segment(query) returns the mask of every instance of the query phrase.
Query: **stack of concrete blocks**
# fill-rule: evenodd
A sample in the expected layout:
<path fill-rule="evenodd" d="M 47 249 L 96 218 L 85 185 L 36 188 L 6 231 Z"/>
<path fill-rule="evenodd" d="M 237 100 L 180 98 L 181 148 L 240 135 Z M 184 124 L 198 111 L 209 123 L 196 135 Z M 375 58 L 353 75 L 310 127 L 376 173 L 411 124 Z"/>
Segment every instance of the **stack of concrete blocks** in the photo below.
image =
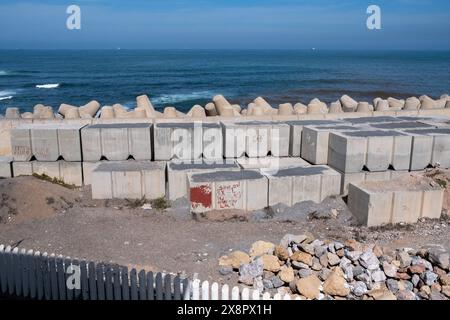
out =
<path fill-rule="evenodd" d="M 218 171 L 203 173 L 188 173 L 189 189 L 189 197 L 192 213 L 201 214 L 209 211 L 234 210 L 249 211 L 262 209 L 266 207 L 268 202 L 268 179 L 258 171 L 254 170 L 241 170 L 239 171 Z"/>
<path fill-rule="evenodd" d="M 13 158 L 10 156 L 0 156 L 0 178 L 8 178 L 12 177 L 12 164 Z"/>
<path fill-rule="evenodd" d="M 84 161 L 96 162 L 105 159 L 112 161 L 121 161 L 129 159 L 131 157 L 135 160 L 151 160 L 152 151 L 151 136 L 151 130 L 152 124 L 148 123 L 112 123 L 110 124 L 96 124 L 87 126 L 81 129 L 83 157 Z"/>
<path fill-rule="evenodd" d="M 234 122 L 222 122 L 223 135 L 224 141 L 224 156 L 227 158 L 238 158 L 246 156 L 252 158 L 271 156 L 278 157 L 285 157 L 289 156 L 290 127 L 286 123 L 274 121 L 238 121 Z"/>
<path fill-rule="evenodd" d="M 303 128 L 306 126 L 337 125 L 345 125 L 345 122 L 338 120 L 298 120 L 296 121 L 287 121 L 286 124 L 288 124 L 290 128 L 289 129 L 290 134 L 289 135 L 289 156 L 294 157 L 301 157 L 302 140 L 302 136 Z"/>
<path fill-rule="evenodd" d="M 429 129 L 424 129 L 404 130 L 404 132 L 412 137 L 412 151 L 410 171 L 418 170 L 422 170 L 431 165 L 433 167 L 438 166 L 444 168 L 450 168 L 450 128 L 433 128 Z"/>
<path fill-rule="evenodd" d="M 12 166 L 13 176 L 28 175 L 35 174 L 46 175 L 60 180 L 67 184 L 78 186 L 83 185 L 82 162 L 82 157 L 80 133 L 80 129 L 85 125 L 81 124 L 25 124 L 12 129 L 11 134 L 11 142 L 13 162 Z"/>
<path fill-rule="evenodd" d="M 275 171 L 264 169 L 260 172 L 268 178 L 269 188 L 268 192 L 269 196 L 267 205 L 272 206 L 280 203 L 289 206 L 305 201 L 312 201 L 318 203 L 322 202 L 326 198 L 330 196 L 335 196 L 340 194 L 341 184 L 341 175 L 336 171 L 327 166 L 311 166 L 307 167 L 297 167 L 283 168 Z"/>
<path fill-rule="evenodd" d="M 309 162 L 313 164 L 319 165 L 323 165 L 328 164 L 328 154 L 329 136 L 330 132 L 351 131 L 356 131 L 361 130 L 365 127 L 354 125 L 356 126 L 346 125 L 335 125 L 331 126 L 327 125 L 328 126 L 307 126 L 303 127 L 302 133 L 301 146 L 301 157 Z"/>
<path fill-rule="evenodd" d="M 417 222 L 419 218 L 429 218 L 436 219 L 440 218 L 442 209 L 444 193 L 443 189 L 430 179 L 421 177 L 413 177 L 409 176 L 389 181 L 378 182 L 368 181 L 356 184 L 350 183 L 349 188 L 348 205 L 350 210 L 360 223 L 367 226 L 378 226 L 387 224 L 406 223 L 413 223 Z"/>
<path fill-rule="evenodd" d="M 187 160 L 182 161 L 178 160 L 173 160 L 167 163 L 167 175 L 168 179 L 167 183 L 168 185 L 167 196 L 170 201 L 174 201 L 181 198 L 188 198 L 188 173 L 199 173 L 219 171 L 239 171 L 240 169 L 239 165 L 233 160 L 210 161 L 202 159 L 197 161 Z"/>
<path fill-rule="evenodd" d="M 156 199 L 165 196 L 165 162 L 137 161 L 129 160 L 127 161 L 120 161 L 104 162 L 100 164 L 92 171 L 92 199 L 98 199 Z"/>
<path fill-rule="evenodd" d="M 242 157 L 235 160 L 242 169 L 265 169 L 273 171 L 281 168 L 298 167 L 304 167 L 311 165 L 306 161 L 301 158 L 293 157 L 286 157 L 282 158 L 276 157 L 251 158 L 246 157 Z"/>
<path fill-rule="evenodd" d="M 221 127 L 219 123 L 198 122 L 174 122 L 166 123 L 162 122 L 154 124 L 153 136 L 154 148 L 154 159 L 168 161 L 173 159 L 188 160 L 197 160 L 202 158 L 207 159 L 223 159 L 223 140 Z"/>

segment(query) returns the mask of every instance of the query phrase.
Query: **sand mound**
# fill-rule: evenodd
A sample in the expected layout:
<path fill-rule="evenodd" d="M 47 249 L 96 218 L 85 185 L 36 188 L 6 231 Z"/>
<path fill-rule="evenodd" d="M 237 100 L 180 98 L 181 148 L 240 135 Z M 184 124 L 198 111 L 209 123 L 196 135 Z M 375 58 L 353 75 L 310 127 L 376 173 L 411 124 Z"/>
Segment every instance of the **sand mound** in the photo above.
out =
<path fill-rule="evenodd" d="M 54 215 L 58 212 L 71 208 L 76 201 L 79 201 L 79 191 L 75 190 L 71 190 L 59 185 L 32 177 L 20 177 L 12 179 L 0 179 L 0 223 L 19 223 L 27 220 L 48 218 Z"/>

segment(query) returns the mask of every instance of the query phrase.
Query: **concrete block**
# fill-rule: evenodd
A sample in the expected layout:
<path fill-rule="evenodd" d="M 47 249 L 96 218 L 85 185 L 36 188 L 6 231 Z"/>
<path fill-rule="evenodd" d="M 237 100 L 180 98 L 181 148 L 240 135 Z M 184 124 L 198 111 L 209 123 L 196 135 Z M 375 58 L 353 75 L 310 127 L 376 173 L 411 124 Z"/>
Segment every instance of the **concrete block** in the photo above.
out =
<path fill-rule="evenodd" d="M 192 160 L 199 159 L 202 157 L 203 147 L 203 126 L 202 122 L 170 122 L 165 123 L 155 123 L 154 128 L 154 160 L 169 160 L 173 159 Z"/>
<path fill-rule="evenodd" d="M 439 185 L 428 178 L 410 175 L 406 177 L 380 182 L 368 181 L 357 184 L 350 183 L 349 188 L 348 205 L 350 210 L 361 223 L 368 226 L 377 226 L 392 223 L 416 223 L 420 217 L 429 217 L 440 218 L 443 202 L 443 190 Z"/>
<path fill-rule="evenodd" d="M 92 171 L 96 169 L 98 165 L 99 165 L 103 162 L 102 161 L 90 162 L 84 161 L 83 163 L 82 161 L 83 179 L 83 184 L 86 185 L 91 185 L 92 179 Z"/>
<path fill-rule="evenodd" d="M 188 173 L 201 172 L 224 171 L 240 171 L 239 165 L 233 160 L 223 160 L 220 162 L 207 161 L 203 160 L 193 161 L 181 161 L 173 160 L 167 163 L 168 187 L 168 199 L 172 201 L 184 197 L 188 197 L 188 182 L 187 177 Z"/>
<path fill-rule="evenodd" d="M 319 165 L 328 163 L 328 155 L 329 135 L 330 131 L 340 131 L 361 130 L 361 126 L 339 125 L 333 126 L 304 126 L 302 134 L 301 157 L 306 160 L 313 164 Z"/>
<path fill-rule="evenodd" d="M 122 199 L 142 199 L 140 198 L 153 199 L 165 196 L 165 162 L 137 161 L 125 161 L 103 162 L 96 167 L 92 172 L 91 180 L 92 190 L 92 195 L 93 199 L 111 199 L 115 198 Z"/>
<path fill-rule="evenodd" d="M 289 156 L 296 157 L 300 157 L 301 153 L 302 141 L 302 135 L 303 127 L 308 126 L 341 125 L 345 123 L 339 120 L 298 120 L 296 121 L 289 121 L 285 122 L 290 126 L 290 137 Z"/>
<path fill-rule="evenodd" d="M 390 123 L 400 122 L 404 121 L 393 116 L 378 116 L 366 117 L 362 117 L 358 116 L 360 117 L 346 117 L 341 119 L 344 121 L 353 124 L 360 124 L 358 125 L 365 124 L 371 124 Z"/>
<path fill-rule="evenodd" d="M 202 125 L 202 158 L 208 160 L 223 159 L 223 143 L 222 126 L 218 123 L 207 123 L 203 122 Z"/>
<path fill-rule="evenodd" d="M 13 161 L 12 165 L 12 169 L 13 177 L 24 176 L 29 176 L 33 174 L 32 162 Z"/>
<path fill-rule="evenodd" d="M 326 166 L 312 166 L 308 167 L 295 167 L 285 168 L 275 171 L 264 169 L 260 172 L 268 177 L 269 185 L 269 205 L 272 206 L 281 203 L 291 206 L 302 201 L 313 201 L 317 203 L 323 201 L 326 197 L 340 194 L 341 182 L 341 177 L 338 172 Z"/>
<path fill-rule="evenodd" d="M 277 157 L 272 157 L 252 158 L 244 157 L 242 158 L 238 158 L 236 161 L 242 169 L 267 169 L 273 171 L 281 168 L 296 167 L 304 167 L 311 165 L 306 161 L 301 158 L 293 157 L 285 157 L 281 158 Z"/>
<path fill-rule="evenodd" d="M 59 153 L 58 138 L 57 129 L 51 128 L 46 128 L 41 126 L 31 125 L 30 129 L 32 152 L 37 161 L 57 161 L 59 157 Z"/>
<path fill-rule="evenodd" d="M 83 181 L 82 162 L 57 161 L 59 162 L 60 178 L 63 182 L 67 184 L 72 185 L 79 187 L 83 185 Z"/>
<path fill-rule="evenodd" d="M 99 161 L 103 157 L 111 161 L 117 161 L 126 160 L 131 156 L 136 160 L 150 160 L 152 152 L 151 145 L 151 123 L 107 123 L 105 124 L 97 124 L 84 127 L 81 132 L 83 151 L 83 161 Z"/>
<path fill-rule="evenodd" d="M 390 130 L 362 130 L 360 131 L 332 132 L 329 139 L 329 156 L 328 161 L 329 165 L 343 172 L 360 172 L 364 167 L 371 171 L 386 171 L 390 166 L 394 166 L 399 170 L 405 170 L 409 168 L 411 137 L 398 131 Z"/>
<path fill-rule="evenodd" d="M 81 142 L 81 135 L 80 131 L 84 124 L 65 124 L 57 127 L 58 140 L 58 144 L 59 154 L 65 161 L 78 162 L 82 161 Z"/>
<path fill-rule="evenodd" d="M 10 156 L 0 156 L 0 178 L 8 178 L 12 177 L 12 167 L 11 162 L 12 164 L 13 158 Z"/>
<path fill-rule="evenodd" d="M 12 154 L 14 161 L 31 161 L 33 154 L 31 144 L 31 136 L 29 128 L 23 128 L 19 127 L 17 128 L 11 128 L 11 148 Z"/>
<path fill-rule="evenodd" d="M 267 191 L 268 185 L 267 178 L 257 171 L 251 170 L 242 170 L 240 171 L 219 171 L 204 173 L 192 173 L 188 174 L 189 188 L 189 197 L 191 204 L 191 211 L 194 213 L 200 213 L 217 210 L 239 210 L 248 211 L 262 209 L 267 207 Z"/>
<path fill-rule="evenodd" d="M 246 148 L 246 130 L 245 126 L 240 126 L 234 123 L 222 122 L 222 131 L 224 142 L 224 148 L 223 152 L 225 158 L 239 158 L 245 156 Z"/>
<path fill-rule="evenodd" d="M 35 174 L 41 175 L 45 175 L 51 178 L 54 178 L 59 179 L 60 177 L 60 166 L 59 161 L 33 161 L 31 162 L 32 166 L 32 173 Z"/>
<path fill-rule="evenodd" d="M 445 168 L 450 168 L 450 128 L 439 128 L 437 129 L 409 130 L 405 130 L 406 133 L 413 135 L 413 146 L 412 157 L 414 157 L 415 162 L 411 164 L 411 170 L 419 169 L 418 170 L 424 169 L 427 165 L 438 166 Z M 423 165 L 428 162 L 428 163 L 424 168 Z M 431 159 L 430 156 L 430 147 L 431 149 Z"/>

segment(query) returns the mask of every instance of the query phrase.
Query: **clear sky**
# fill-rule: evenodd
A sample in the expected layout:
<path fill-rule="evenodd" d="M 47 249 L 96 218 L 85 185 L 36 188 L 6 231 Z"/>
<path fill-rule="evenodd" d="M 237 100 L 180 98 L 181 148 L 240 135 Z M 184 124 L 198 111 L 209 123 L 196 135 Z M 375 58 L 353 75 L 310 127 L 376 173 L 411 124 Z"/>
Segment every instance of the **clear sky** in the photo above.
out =
<path fill-rule="evenodd" d="M 306 49 L 314 47 L 320 49 L 399 49 L 450 50 L 450 1 L 446 0 L 292 0 L 82 0 L 75 1 L 55 0 L 0 0 L 0 49 L 108 49 L 112 48 L 149 49 Z M 382 12 L 382 30 L 371 31 L 366 28 L 367 8 L 371 4 L 380 5 Z M 81 7 L 81 30 L 67 30 L 66 25 L 66 8 L 73 3 Z"/>

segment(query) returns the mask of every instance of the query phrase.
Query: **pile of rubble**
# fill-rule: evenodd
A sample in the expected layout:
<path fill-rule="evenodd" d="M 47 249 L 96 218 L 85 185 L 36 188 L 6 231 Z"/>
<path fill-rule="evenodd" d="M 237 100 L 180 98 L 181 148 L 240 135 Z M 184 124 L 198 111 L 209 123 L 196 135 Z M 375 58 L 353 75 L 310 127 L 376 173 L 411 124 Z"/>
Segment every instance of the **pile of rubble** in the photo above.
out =
<path fill-rule="evenodd" d="M 239 273 L 239 282 L 264 292 L 290 294 L 293 298 L 310 299 L 320 299 L 407 300 L 446 300 L 450 298 L 449 252 L 439 246 L 432 246 L 416 250 L 405 248 L 393 250 L 375 245 L 363 244 L 353 240 L 348 240 L 344 243 L 333 241 L 314 239 L 310 234 L 298 235 L 286 234 L 278 245 L 263 241 L 254 242 L 248 254 L 241 251 L 235 251 L 219 259 L 220 271 L 221 275 L 229 275 L 235 271 Z"/>

